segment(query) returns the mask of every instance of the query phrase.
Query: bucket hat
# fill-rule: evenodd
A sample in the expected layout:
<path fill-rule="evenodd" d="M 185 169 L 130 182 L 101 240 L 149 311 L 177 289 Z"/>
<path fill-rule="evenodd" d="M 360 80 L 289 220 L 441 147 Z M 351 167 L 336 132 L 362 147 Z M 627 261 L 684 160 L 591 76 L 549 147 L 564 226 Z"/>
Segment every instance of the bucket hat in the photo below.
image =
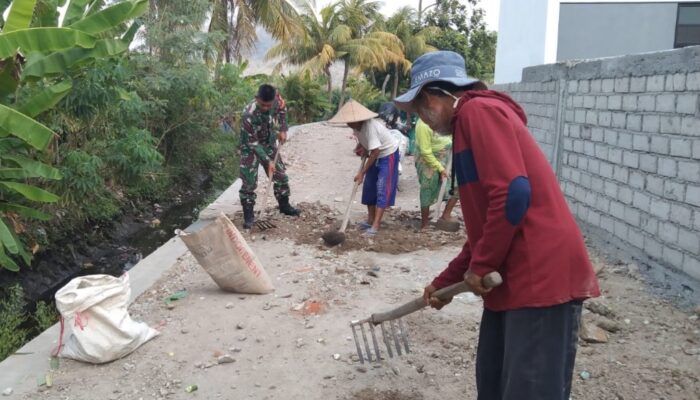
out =
<path fill-rule="evenodd" d="M 395 104 L 400 108 L 404 110 L 411 111 L 412 107 L 411 104 L 424 86 L 430 83 L 439 82 L 448 82 L 460 87 L 469 85 L 480 80 L 468 76 L 464 58 L 456 52 L 448 51 L 436 51 L 424 54 L 415 60 L 411 69 L 411 85 L 409 91 L 394 99 Z"/>

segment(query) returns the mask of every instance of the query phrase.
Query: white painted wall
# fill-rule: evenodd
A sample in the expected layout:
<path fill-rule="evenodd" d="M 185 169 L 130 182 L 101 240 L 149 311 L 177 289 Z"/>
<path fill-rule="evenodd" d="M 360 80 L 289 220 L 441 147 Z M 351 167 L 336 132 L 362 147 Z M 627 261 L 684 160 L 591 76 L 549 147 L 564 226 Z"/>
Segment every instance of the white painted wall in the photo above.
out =
<path fill-rule="evenodd" d="M 692 3 L 700 0 L 481 0 L 485 3 L 500 2 L 500 8 L 492 7 L 499 15 L 495 79 L 496 84 L 520 81 L 523 67 L 556 62 L 560 60 L 631 54 L 672 48 L 675 31 L 675 10 L 678 3 Z"/>
<path fill-rule="evenodd" d="M 523 68 L 530 66 L 556 62 L 559 10 L 559 0 L 501 0 L 496 58 L 495 79 L 496 84 L 520 81 Z"/>
<path fill-rule="evenodd" d="M 557 61 L 597 58 L 673 49 L 674 44 L 678 3 L 666 3 L 616 3 L 610 4 L 600 3 L 582 4 L 562 3 L 560 9 Z"/>

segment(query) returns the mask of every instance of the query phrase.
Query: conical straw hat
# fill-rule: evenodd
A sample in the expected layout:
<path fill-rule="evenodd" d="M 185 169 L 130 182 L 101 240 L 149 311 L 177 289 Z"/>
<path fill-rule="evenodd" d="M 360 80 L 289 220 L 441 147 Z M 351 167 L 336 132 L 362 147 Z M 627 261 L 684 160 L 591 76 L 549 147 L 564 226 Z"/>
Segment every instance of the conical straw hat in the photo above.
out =
<path fill-rule="evenodd" d="M 378 116 L 379 115 L 371 111 L 359 103 L 353 100 L 349 100 L 338 112 L 338 113 L 327 122 L 332 123 L 349 123 L 369 120 Z"/>

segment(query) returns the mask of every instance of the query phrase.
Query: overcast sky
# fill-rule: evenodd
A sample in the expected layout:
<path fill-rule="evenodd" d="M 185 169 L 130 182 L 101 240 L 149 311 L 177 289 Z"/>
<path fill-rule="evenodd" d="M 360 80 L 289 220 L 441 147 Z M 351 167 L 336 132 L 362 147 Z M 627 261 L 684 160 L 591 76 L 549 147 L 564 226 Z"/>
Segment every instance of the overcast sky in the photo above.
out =
<path fill-rule="evenodd" d="M 495 31 L 498 29 L 498 19 L 501 0 L 480 0 L 479 5 L 485 10 L 485 18 L 488 28 Z M 382 12 L 387 15 L 391 15 L 396 10 L 404 6 L 418 7 L 419 0 L 382 0 L 383 5 Z M 566 0 L 566 2 L 572 3 L 593 2 L 605 3 L 620 2 L 638 2 L 641 0 Z M 316 0 L 319 8 L 328 4 L 336 0 Z M 689 2 L 698 0 L 654 0 L 657 2 Z M 433 0 L 423 0 L 424 7 L 436 2 Z M 509 1 L 521 1 L 519 0 L 506 0 Z M 466 1 L 461 2 L 466 3 Z"/>
<path fill-rule="evenodd" d="M 500 0 L 481 0 L 480 5 L 485 11 L 485 17 L 488 28 L 492 30 L 496 30 L 498 25 L 498 11 L 500 3 Z M 411 6 L 417 9 L 418 8 L 419 0 L 385 0 L 380 1 L 383 5 L 382 12 L 386 15 L 390 15 L 396 10 L 405 6 Z M 335 1 L 336 0 L 317 0 L 317 6 L 320 8 Z M 423 8 L 436 2 L 433 0 L 423 0 Z M 466 1 L 462 1 L 463 3 L 467 3 Z"/>

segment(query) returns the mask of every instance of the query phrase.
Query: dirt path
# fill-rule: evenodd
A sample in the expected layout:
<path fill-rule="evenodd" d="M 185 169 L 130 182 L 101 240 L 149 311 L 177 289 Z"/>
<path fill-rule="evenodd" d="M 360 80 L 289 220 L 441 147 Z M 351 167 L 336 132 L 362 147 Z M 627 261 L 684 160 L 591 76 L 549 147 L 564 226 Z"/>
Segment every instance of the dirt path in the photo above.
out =
<path fill-rule="evenodd" d="M 417 187 L 412 159 L 406 160 L 399 202 L 402 211 L 394 211 L 388 221 L 399 233 L 367 242 L 351 228 L 347 247 L 329 250 L 317 241 L 323 231 L 333 225 L 349 194 L 357 159 L 351 152 L 353 145 L 349 130 L 317 125 L 305 128 L 286 148 L 294 202 L 305 202 L 306 219 L 279 221 L 279 231 L 253 235 L 248 240 L 277 286 L 274 295 L 248 296 L 220 292 L 191 256 L 185 256 L 161 281 L 137 300 L 130 309 L 133 316 L 158 328 L 162 335 L 124 359 L 106 365 L 94 366 L 63 360 L 53 377 L 53 388 L 39 393 L 13 394 L 14 398 L 39 399 L 347 399 L 352 400 L 475 399 L 474 364 L 481 300 L 465 294 L 441 312 L 423 311 L 406 318 L 414 353 L 370 366 L 357 362 L 348 322 L 388 308 L 420 294 L 423 286 L 457 253 L 463 240 L 462 234 L 418 233 L 410 225 L 417 212 Z M 604 297 L 590 304 L 584 320 L 607 328 L 608 343 L 592 344 L 581 341 L 574 378 L 573 399 L 699 399 L 700 390 L 700 325 L 697 316 L 682 312 L 667 302 L 649 294 L 633 266 L 598 263 Z M 189 295 L 169 309 L 162 300 L 171 293 L 185 288 Z M 235 361 L 217 365 L 217 357 L 230 354 Z M 354 206 L 353 220 L 362 219 L 364 210 L 358 205 Z M 197 390 L 188 394 L 186 386 L 197 384 Z"/>

